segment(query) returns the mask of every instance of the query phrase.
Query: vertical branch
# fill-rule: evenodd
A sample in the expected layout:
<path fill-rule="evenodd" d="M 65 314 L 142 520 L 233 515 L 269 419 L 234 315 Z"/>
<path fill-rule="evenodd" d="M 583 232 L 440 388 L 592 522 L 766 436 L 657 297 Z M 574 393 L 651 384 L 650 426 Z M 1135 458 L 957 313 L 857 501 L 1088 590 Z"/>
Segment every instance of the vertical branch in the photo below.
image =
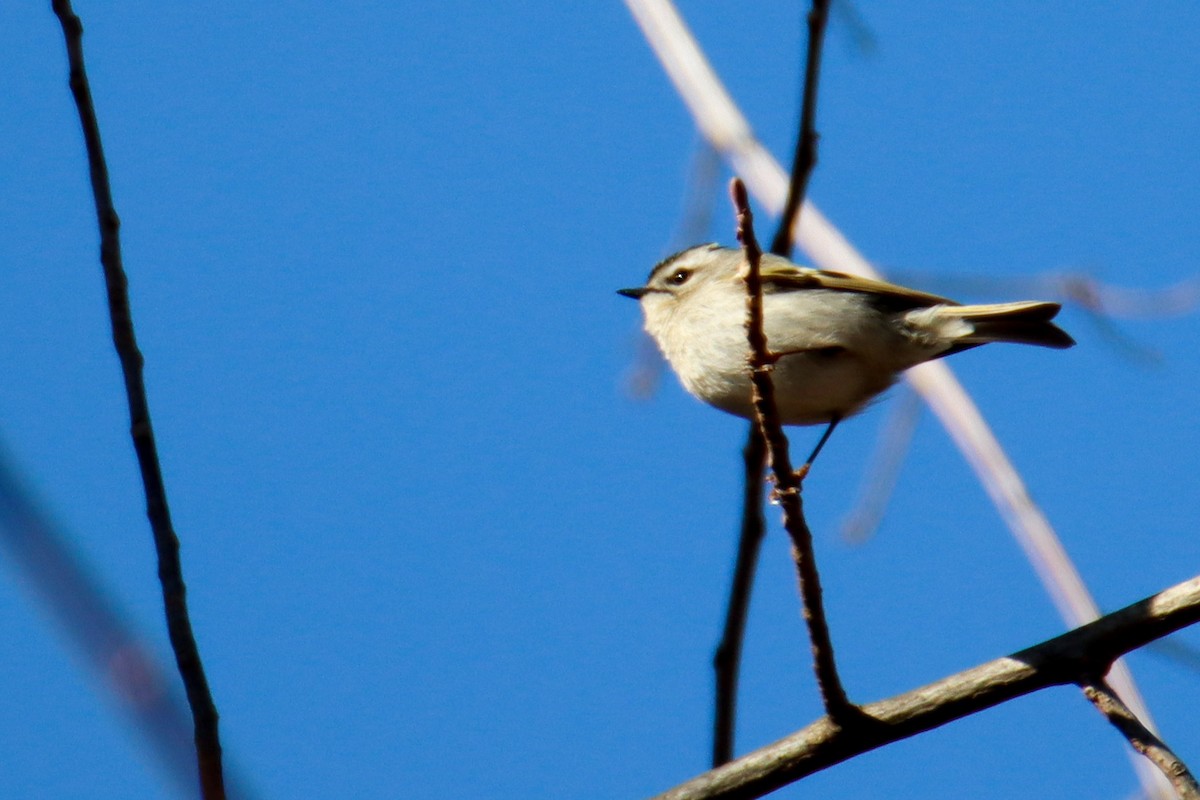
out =
<path fill-rule="evenodd" d="M 744 450 L 745 466 L 742 523 L 734 574 L 728 603 L 725 628 L 714 658 L 716 683 L 713 748 L 713 766 L 718 766 L 732 759 L 736 713 L 736 695 L 744 630 L 764 528 L 762 513 L 762 449 L 765 444 L 757 424 L 752 424 Z M 808 19 L 809 36 L 801 104 L 801 116 L 790 183 L 784 210 L 771 249 L 774 254 L 790 259 L 792 247 L 792 230 L 806 193 L 809 177 L 816 163 L 816 145 L 815 114 L 820 63 L 830 4 L 830 0 L 814 0 Z M 752 463 L 751 454 L 759 453 L 757 462 Z"/>
<path fill-rule="evenodd" d="M 731 182 L 731 192 L 738 219 L 738 239 L 742 243 L 748 266 L 746 281 L 748 296 L 747 338 L 750 346 L 750 364 L 755 414 L 768 448 L 770 465 L 775 483 L 774 493 L 782 507 L 785 528 L 792 540 L 803 605 L 803 614 L 809 633 L 818 685 L 826 711 L 834 720 L 845 720 L 853 708 L 846 696 L 837 672 L 828 628 L 825 618 L 821 589 L 812 544 L 812 536 L 803 514 L 800 492 L 800 477 L 791 466 L 788 441 L 784 433 L 776 405 L 771 371 L 775 357 L 769 352 L 763 328 L 762 289 L 760 267 L 762 252 L 755 238 L 749 202 L 744 184 L 737 177 Z"/>
<path fill-rule="evenodd" d="M 793 234 L 794 224 L 803 204 L 810 176 L 816 164 L 818 134 L 815 127 L 815 118 L 821 56 L 831 0 L 814 0 L 807 19 L 809 36 L 801 108 L 800 130 L 797 138 L 788 192 L 778 229 L 772 243 L 771 252 L 785 258 L 790 258 L 793 245 Z"/>
<path fill-rule="evenodd" d="M 218 714 L 213 702 L 190 621 L 179 553 L 179 541 L 173 528 L 153 432 L 142 372 L 144 360 L 137 346 L 129 303 L 127 278 L 123 269 L 119 236 L 119 219 L 114 206 L 100 132 L 83 58 L 81 22 L 68 0 L 52 0 L 52 7 L 62 26 L 70 68 L 69 82 L 83 130 L 100 233 L 100 257 L 106 284 L 113 339 L 121 365 L 129 407 L 131 433 L 146 496 L 147 511 L 158 558 L 158 574 L 162 589 L 168 633 L 192 713 L 201 789 L 205 800 L 223 800 L 225 796 L 221 749 L 218 732 Z"/>
<path fill-rule="evenodd" d="M 734 728 L 736 716 L 736 686 L 740 663 L 745 615 L 748 609 L 758 554 L 763 536 L 761 479 L 762 475 L 761 455 L 757 465 L 752 469 L 751 454 L 764 446 L 761 431 L 757 426 L 751 428 L 745 448 L 745 476 L 742 529 L 723 637 L 714 660 L 717 682 L 713 759 L 714 767 L 732 758 Z M 808 17 L 809 39 L 802 102 L 801 121 L 788 196 L 781 222 L 772 245 L 772 253 L 789 258 L 792 246 L 791 231 L 805 195 L 809 176 L 816 163 L 815 109 L 820 59 L 829 7 L 829 0 L 815 0 Z M 735 614 L 741 614 L 741 620 L 735 624 Z"/>
<path fill-rule="evenodd" d="M 1083 681 L 1081 685 L 1087 698 L 1129 742 L 1133 749 L 1144 756 L 1161 771 L 1182 800 L 1200 800 L 1200 786 L 1184 762 L 1132 712 L 1103 679 Z"/>
<path fill-rule="evenodd" d="M 744 470 L 742 521 L 738 549 L 722 638 L 715 653 L 713 663 L 716 681 L 712 764 L 715 768 L 733 759 L 737 700 L 737 688 L 745 629 L 753 582 L 765 529 L 762 486 L 767 446 L 757 423 L 751 424 L 743 454 Z"/>

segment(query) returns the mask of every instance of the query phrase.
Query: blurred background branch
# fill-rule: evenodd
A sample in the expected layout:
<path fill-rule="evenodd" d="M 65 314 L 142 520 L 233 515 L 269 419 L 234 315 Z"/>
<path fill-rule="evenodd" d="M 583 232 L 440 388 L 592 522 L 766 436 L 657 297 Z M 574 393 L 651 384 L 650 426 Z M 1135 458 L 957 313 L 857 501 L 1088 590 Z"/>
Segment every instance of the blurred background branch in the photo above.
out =
<path fill-rule="evenodd" d="M 131 624 L 83 563 L 71 541 L 30 496 L 7 453 L 0 449 L 0 544 L 27 587 L 49 613 L 75 651 L 111 699 L 130 720 L 147 749 L 182 798 L 200 797 L 196 776 L 192 720 L 167 671 L 151 649 L 134 632 Z M 251 796 L 240 781 L 230 781 L 234 786 L 231 796 L 245 800 Z"/>

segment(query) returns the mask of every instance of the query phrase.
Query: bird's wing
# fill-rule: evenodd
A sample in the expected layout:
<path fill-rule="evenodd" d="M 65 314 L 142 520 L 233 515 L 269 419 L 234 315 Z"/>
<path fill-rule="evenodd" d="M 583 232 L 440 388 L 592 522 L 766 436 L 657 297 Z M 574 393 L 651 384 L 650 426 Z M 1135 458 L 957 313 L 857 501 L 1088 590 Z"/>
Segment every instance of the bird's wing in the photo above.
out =
<path fill-rule="evenodd" d="M 764 255 L 761 265 L 761 274 L 765 291 L 784 292 L 811 289 L 821 289 L 868 294 L 890 307 L 900 310 L 943 304 L 952 306 L 959 304 L 943 297 L 881 281 L 838 272 L 827 271 L 797 266 L 780 257 Z"/>

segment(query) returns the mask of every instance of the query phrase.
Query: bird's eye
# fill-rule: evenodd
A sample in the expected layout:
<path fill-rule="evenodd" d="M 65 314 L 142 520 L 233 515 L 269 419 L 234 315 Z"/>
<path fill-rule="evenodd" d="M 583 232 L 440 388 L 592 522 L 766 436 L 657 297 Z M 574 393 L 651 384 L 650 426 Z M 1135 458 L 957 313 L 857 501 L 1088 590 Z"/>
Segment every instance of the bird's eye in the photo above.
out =
<path fill-rule="evenodd" d="M 679 269 L 669 279 L 670 283 L 676 286 L 679 286 L 685 283 L 691 276 L 691 271 L 684 269 Z"/>

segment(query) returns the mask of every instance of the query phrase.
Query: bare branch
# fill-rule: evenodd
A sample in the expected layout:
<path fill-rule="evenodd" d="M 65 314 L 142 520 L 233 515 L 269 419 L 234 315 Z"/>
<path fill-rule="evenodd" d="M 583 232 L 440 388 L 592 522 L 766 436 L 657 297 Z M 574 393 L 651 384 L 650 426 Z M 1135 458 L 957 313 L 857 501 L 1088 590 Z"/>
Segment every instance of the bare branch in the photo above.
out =
<path fill-rule="evenodd" d="M 765 529 L 762 486 L 767 446 L 757 423 L 751 424 L 743 454 L 744 467 L 742 521 L 737 554 L 722 637 L 714 655 L 715 686 L 713 752 L 713 767 L 719 766 L 733 759 L 738 680 L 745 628 L 754 577 Z"/>
<path fill-rule="evenodd" d="M 726 624 L 714 661 L 716 676 L 713 751 L 713 765 L 718 766 L 732 758 L 736 715 L 736 686 L 744 629 L 744 617 L 749 604 L 762 536 L 762 464 L 753 471 L 749 458 L 752 450 L 762 448 L 761 431 L 757 425 L 752 425 L 744 448 L 745 462 L 742 521 L 734 580 L 731 587 Z M 772 245 L 772 253 L 790 258 L 792 246 L 791 231 L 805 195 L 810 175 L 816 163 L 816 144 L 815 113 L 821 54 L 829 11 L 829 0 L 815 0 L 808 16 L 809 37 L 801 103 L 801 115 L 791 178 L 785 210 Z M 731 625 L 735 613 L 741 613 L 742 621 L 735 626 Z"/>
<path fill-rule="evenodd" d="M 655 800 L 704 800 L 757 798 L 804 777 L 854 757 L 1042 689 L 1081 682 L 1089 676 L 1101 674 L 1122 655 L 1200 621 L 1200 575 L 1062 635 L 1012 655 L 991 661 L 898 696 L 859 707 L 862 716 L 849 727 L 838 727 L 825 717 L 777 742 L 701 775 L 659 796 Z"/>
<path fill-rule="evenodd" d="M 745 187 L 739 178 L 731 181 L 731 193 L 738 217 L 738 239 L 742 243 L 748 267 L 745 279 L 748 295 L 747 337 L 750 347 L 750 366 L 756 417 L 766 442 L 775 486 L 774 492 L 783 511 L 784 526 L 792 540 L 803 605 L 803 615 L 809 631 L 817 681 L 827 714 L 838 721 L 853 716 L 853 707 L 847 698 L 838 676 L 824 611 L 818 572 L 816 567 L 811 534 L 803 514 L 800 492 L 801 477 L 792 469 L 788 441 L 783 431 L 775 400 L 771 370 L 775 358 L 770 354 L 763 329 L 762 290 L 760 271 L 761 251 L 754 235 L 751 211 Z"/>
<path fill-rule="evenodd" d="M 1182 800 L 1200 800 L 1200 787 L 1188 768 L 1161 739 L 1148 729 L 1130 710 L 1112 690 L 1103 679 L 1082 681 L 1083 693 L 1126 739 L 1135 750 L 1143 755 L 1160 770 L 1174 788 Z"/>
<path fill-rule="evenodd" d="M 100 258 L 106 283 L 113 339 L 122 368 L 130 415 L 131 433 L 145 491 L 148 515 L 156 548 L 168 633 L 192 713 L 201 789 L 206 800 L 223 800 L 225 793 L 221 749 L 218 732 L 218 715 L 207 681 L 189 617 L 179 552 L 179 541 L 173 529 L 151 421 L 142 371 L 144 360 L 136 342 L 129 301 L 127 276 L 123 270 L 119 234 L 119 219 L 114 206 L 98 122 L 85 69 L 82 45 L 83 26 L 68 0 L 53 0 L 52 7 L 60 22 L 64 34 L 70 69 L 69 84 L 76 104 L 84 136 L 100 233 Z"/>
<path fill-rule="evenodd" d="M 801 109 L 801 116 L 788 191 L 779 226 L 771 246 L 772 253 L 790 259 L 793 245 L 792 232 L 805 197 L 810 177 L 817 160 L 817 142 L 819 137 L 815 127 L 815 119 L 821 56 L 831 0 L 814 0 L 807 19 L 809 33 Z"/>

